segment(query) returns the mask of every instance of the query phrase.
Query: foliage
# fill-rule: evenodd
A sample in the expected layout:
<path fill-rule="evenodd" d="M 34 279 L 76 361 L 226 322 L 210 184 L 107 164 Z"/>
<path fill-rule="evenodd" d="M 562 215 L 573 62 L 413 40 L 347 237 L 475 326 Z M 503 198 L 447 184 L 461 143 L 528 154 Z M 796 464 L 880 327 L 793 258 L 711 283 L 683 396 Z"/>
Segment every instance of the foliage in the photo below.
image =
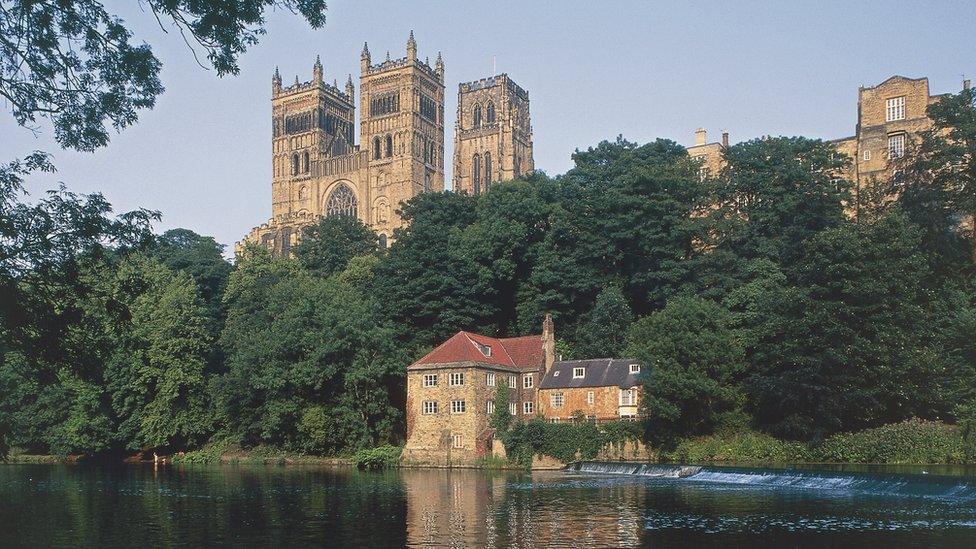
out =
<path fill-rule="evenodd" d="M 512 420 L 512 415 L 509 407 L 510 391 L 507 379 L 502 379 L 497 381 L 496 395 L 493 398 L 494 410 L 489 419 L 489 426 L 500 433 L 506 432 L 510 427 Z"/>
<path fill-rule="evenodd" d="M 527 467 L 531 465 L 533 456 L 540 454 L 550 456 L 566 463 L 578 460 L 594 459 L 603 448 L 610 444 L 619 444 L 625 441 L 638 439 L 641 426 L 635 422 L 617 422 L 597 425 L 584 421 L 568 423 L 550 423 L 540 418 L 534 418 L 526 422 L 516 422 L 509 431 L 502 434 L 501 438 L 505 446 L 509 461 Z"/>
<path fill-rule="evenodd" d="M 353 461 L 359 469 L 372 470 L 395 467 L 399 465 L 402 451 L 402 447 L 387 445 L 374 448 L 368 448 L 357 451 L 353 457 Z"/>
<path fill-rule="evenodd" d="M 876 463 L 911 463 L 916 464 L 939 463 L 964 463 L 972 451 L 971 447 L 967 448 L 959 428 L 939 422 L 911 419 L 900 423 L 890 424 L 858 432 L 837 434 L 826 439 L 815 451 L 819 460 L 833 462 Z"/>
<path fill-rule="evenodd" d="M 586 321 L 580 325 L 579 334 L 576 339 L 580 348 L 576 350 L 581 356 L 590 357 L 619 357 L 624 350 L 627 331 L 633 321 L 631 310 L 621 290 L 615 286 L 607 286 L 597 296 L 594 306 Z"/>
<path fill-rule="evenodd" d="M 377 234 L 356 217 L 338 215 L 324 217 L 315 224 L 304 229 L 300 242 L 295 246 L 293 251 L 295 256 L 305 269 L 326 276 L 340 272 L 345 269 L 351 258 L 378 253 Z"/>
<path fill-rule="evenodd" d="M 51 0 L 5 0 L 0 6 L 0 94 L 10 104 L 15 121 L 22 126 L 32 125 L 39 116 L 49 118 L 53 124 L 55 138 L 62 147 L 90 151 L 109 143 L 108 124 L 119 130 L 136 122 L 139 109 L 153 108 L 156 98 L 164 89 L 159 79 L 162 65 L 145 42 L 137 42 L 124 21 L 94 0 L 59 1 Z M 224 2 L 181 0 L 148 0 L 145 4 L 165 31 L 164 22 L 175 28 L 190 48 L 202 48 L 218 75 L 237 74 L 237 58 L 264 33 L 264 13 L 266 9 L 280 7 L 300 12 L 315 29 L 324 24 L 325 0 L 251 0 L 234 3 L 232 10 Z"/>
<path fill-rule="evenodd" d="M 664 452 L 662 457 L 668 461 L 683 463 L 731 462 L 797 462 L 810 461 L 814 455 L 805 443 L 779 440 L 769 435 L 754 431 L 742 431 L 732 434 L 716 434 L 682 439 L 675 445 L 674 449 Z"/>

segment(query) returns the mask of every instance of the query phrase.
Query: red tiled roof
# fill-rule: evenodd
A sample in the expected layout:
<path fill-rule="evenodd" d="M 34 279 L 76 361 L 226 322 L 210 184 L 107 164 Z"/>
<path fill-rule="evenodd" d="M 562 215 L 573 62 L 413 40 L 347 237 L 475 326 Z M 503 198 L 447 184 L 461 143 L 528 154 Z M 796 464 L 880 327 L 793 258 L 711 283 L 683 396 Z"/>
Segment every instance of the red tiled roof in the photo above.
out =
<path fill-rule="evenodd" d="M 416 365 L 441 364 L 459 362 L 474 362 L 525 369 L 540 367 L 544 361 L 541 335 L 534 335 L 511 338 L 497 338 L 461 331 L 456 334 L 414 363 Z M 477 344 L 486 345 L 491 349 L 490 356 L 484 356 Z"/>

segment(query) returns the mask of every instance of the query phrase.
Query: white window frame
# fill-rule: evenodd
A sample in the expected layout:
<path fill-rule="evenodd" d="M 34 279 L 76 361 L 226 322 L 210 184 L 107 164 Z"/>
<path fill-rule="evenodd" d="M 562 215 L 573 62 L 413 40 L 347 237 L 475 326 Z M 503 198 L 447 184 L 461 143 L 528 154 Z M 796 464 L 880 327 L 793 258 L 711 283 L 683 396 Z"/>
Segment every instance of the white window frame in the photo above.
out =
<path fill-rule="evenodd" d="M 587 394 L 587 404 L 591 406 L 595 404 L 595 392 L 593 391 L 588 391 Z"/>
<path fill-rule="evenodd" d="M 865 161 L 870 161 L 872 157 L 871 150 L 869 149 L 865 149 L 862 153 L 862 160 Z"/>
<path fill-rule="evenodd" d="M 449 386 L 462 386 L 464 383 L 464 372 L 451 372 L 449 379 Z"/>
<path fill-rule="evenodd" d="M 585 378 L 585 367 L 574 367 L 573 370 L 573 379 L 581 379 Z"/>
<path fill-rule="evenodd" d="M 466 404 L 465 400 L 461 399 L 457 400 L 451 400 L 451 414 L 462 414 L 466 412 Z"/>
<path fill-rule="evenodd" d="M 534 378 L 533 374 L 529 373 L 530 374 L 523 374 L 523 389 L 529 389 L 534 387 Z"/>
<path fill-rule="evenodd" d="M 486 357 L 491 357 L 491 346 L 480 343 L 476 343 L 477 346 L 482 354 Z"/>
<path fill-rule="evenodd" d="M 438 374 L 424 374 L 423 379 L 423 387 L 427 388 L 428 387 L 433 387 L 437 386 L 438 380 Z"/>
<path fill-rule="evenodd" d="M 509 405 L 509 409 L 510 415 L 512 415 L 513 416 L 517 414 L 517 404 L 510 401 Z"/>
<path fill-rule="evenodd" d="M 629 389 L 620 389 L 619 398 L 619 406 L 634 406 L 637 404 L 637 400 L 636 389 L 631 388 Z"/>
<path fill-rule="evenodd" d="M 491 387 L 497 386 L 496 385 L 496 376 L 494 373 L 488 372 L 490 373 L 486 373 L 486 386 Z"/>
<path fill-rule="evenodd" d="M 905 96 L 900 96 L 898 97 L 890 98 L 886 100 L 886 122 L 891 122 L 905 119 Z"/>
<path fill-rule="evenodd" d="M 632 374 L 639 374 L 641 371 L 641 365 L 637 363 L 633 363 L 629 365 L 629 373 Z"/>
<path fill-rule="evenodd" d="M 509 382 L 509 388 L 516 389 L 517 387 L 517 375 L 512 374 L 514 375 L 509 375 L 508 384 Z"/>
<path fill-rule="evenodd" d="M 904 156 L 906 143 L 906 134 L 903 133 L 888 135 L 888 141 L 889 159 L 896 159 Z"/>
<path fill-rule="evenodd" d="M 437 414 L 439 410 L 438 409 L 438 405 L 437 401 L 424 401 L 422 404 L 422 414 L 427 415 Z"/>
<path fill-rule="evenodd" d="M 452 448 L 459 449 L 463 448 L 463 436 L 460 434 L 452 434 Z"/>
<path fill-rule="evenodd" d="M 486 402 L 486 412 L 489 416 L 495 412 L 495 405 L 494 401 L 490 400 Z"/>
<path fill-rule="evenodd" d="M 527 402 L 523 402 L 523 415 L 534 415 L 534 402 L 530 401 L 525 401 Z"/>
<path fill-rule="evenodd" d="M 550 394 L 550 403 L 552 408 L 563 408 L 565 401 L 564 393 L 560 392 Z"/>

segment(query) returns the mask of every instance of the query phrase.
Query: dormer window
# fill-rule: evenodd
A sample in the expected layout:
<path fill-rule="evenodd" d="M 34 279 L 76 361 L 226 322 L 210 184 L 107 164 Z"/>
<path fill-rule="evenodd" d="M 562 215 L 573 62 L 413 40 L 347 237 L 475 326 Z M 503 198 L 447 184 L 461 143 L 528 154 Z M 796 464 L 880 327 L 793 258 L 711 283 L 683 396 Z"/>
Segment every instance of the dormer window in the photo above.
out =
<path fill-rule="evenodd" d="M 558 371 L 553 372 L 553 377 L 558 377 L 560 375 L 560 371 L 556 370 Z"/>
<path fill-rule="evenodd" d="M 476 344 L 481 352 L 485 357 L 491 357 L 491 347 L 487 345 L 479 343 L 476 343 Z"/>
<path fill-rule="evenodd" d="M 640 364 L 633 363 L 635 364 L 629 364 L 629 373 L 632 374 L 639 374 L 641 370 L 641 368 Z"/>
<path fill-rule="evenodd" d="M 585 377 L 585 368 L 583 367 L 574 367 L 573 370 L 573 379 L 581 379 Z"/>

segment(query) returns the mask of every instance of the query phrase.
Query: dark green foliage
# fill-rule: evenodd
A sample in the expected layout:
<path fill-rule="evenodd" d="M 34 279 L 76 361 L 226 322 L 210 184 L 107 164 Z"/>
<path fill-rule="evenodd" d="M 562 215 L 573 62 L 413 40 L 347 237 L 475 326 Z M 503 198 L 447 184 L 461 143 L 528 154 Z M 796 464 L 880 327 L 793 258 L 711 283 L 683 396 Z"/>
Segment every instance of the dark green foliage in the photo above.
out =
<path fill-rule="evenodd" d="M 214 318 L 222 316 L 221 300 L 228 277 L 233 267 L 223 256 L 223 245 L 218 244 L 212 237 L 205 237 L 187 229 L 172 229 L 165 232 L 156 239 L 156 243 L 151 252 L 162 264 L 175 271 L 182 271 L 189 275 L 196 283 L 203 299 Z"/>
<path fill-rule="evenodd" d="M 636 422 L 622 422 L 610 423 L 598 426 L 584 421 L 568 423 L 549 423 L 541 418 L 535 418 L 527 422 L 516 422 L 509 431 L 502 434 L 501 438 L 505 446 L 509 460 L 527 467 L 531 465 L 533 455 L 546 455 L 567 463 L 578 460 L 594 459 L 601 449 L 611 444 L 618 444 L 628 440 L 637 440 L 640 435 L 641 425 Z"/>
<path fill-rule="evenodd" d="M 305 269 L 324 276 L 335 274 L 345 269 L 347 264 L 353 257 L 378 253 L 378 242 L 376 233 L 357 218 L 346 216 L 330 216 L 322 218 L 317 224 L 305 228 L 299 243 L 293 250 L 295 256 Z"/>
<path fill-rule="evenodd" d="M 624 350 L 627 331 L 634 319 L 629 306 L 620 289 L 615 286 L 605 287 L 598 295 L 595 304 L 586 321 L 580 325 L 576 351 L 580 356 L 589 357 L 619 357 Z"/>
<path fill-rule="evenodd" d="M 500 433 L 507 431 L 512 421 L 512 415 L 509 407 L 510 391 L 507 380 L 502 379 L 497 382 L 496 393 L 493 400 L 495 408 L 489 419 L 489 426 Z"/>
<path fill-rule="evenodd" d="M 353 463 L 360 469 L 371 470 L 375 470 L 399 466 L 402 449 L 401 447 L 386 445 L 374 448 L 363 449 L 356 452 L 353 457 Z"/>
<path fill-rule="evenodd" d="M 972 452 L 972 446 L 967 447 L 959 427 L 938 422 L 911 419 L 906 421 L 852 433 L 837 434 L 827 439 L 814 452 L 817 460 L 830 462 L 871 463 L 916 463 L 925 464 L 948 463 L 963 463 Z"/>

